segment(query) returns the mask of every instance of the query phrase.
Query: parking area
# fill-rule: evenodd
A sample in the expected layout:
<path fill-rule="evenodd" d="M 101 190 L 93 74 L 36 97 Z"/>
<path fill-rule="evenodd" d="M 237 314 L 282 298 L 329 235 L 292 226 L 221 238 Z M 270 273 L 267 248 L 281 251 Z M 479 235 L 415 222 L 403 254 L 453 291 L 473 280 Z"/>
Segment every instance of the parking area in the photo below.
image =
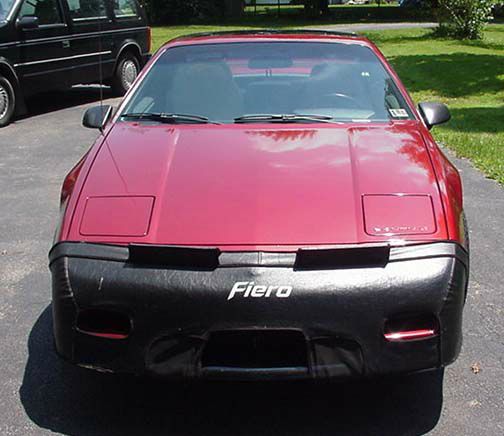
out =
<path fill-rule="evenodd" d="M 323 384 L 298 383 L 244 384 L 240 383 L 176 385 L 160 381 L 110 376 L 75 368 L 59 360 L 54 351 L 51 334 L 50 281 L 47 257 L 58 215 L 58 198 L 62 179 L 92 143 L 97 132 L 81 127 L 80 121 L 85 108 L 98 103 L 99 88 L 82 87 L 65 94 L 42 95 L 30 102 L 31 115 L 0 130 L 0 330 L 0 369 L 0 434 L 25 436 L 49 434 L 84 435 L 378 435 L 504 435 L 504 326 L 503 317 L 504 285 L 504 189 L 478 172 L 466 161 L 452 158 L 462 172 L 472 248 L 472 275 L 464 322 L 465 341 L 460 359 L 445 371 L 379 380 Z M 105 91 L 107 103 L 118 103 Z"/>

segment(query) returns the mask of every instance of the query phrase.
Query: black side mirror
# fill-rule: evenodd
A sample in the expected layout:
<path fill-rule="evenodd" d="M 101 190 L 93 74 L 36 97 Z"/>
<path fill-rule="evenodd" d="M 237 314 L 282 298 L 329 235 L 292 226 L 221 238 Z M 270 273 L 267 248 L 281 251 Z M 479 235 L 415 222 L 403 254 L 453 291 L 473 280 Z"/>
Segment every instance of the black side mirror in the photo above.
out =
<path fill-rule="evenodd" d="M 450 112 L 447 106 L 441 103 L 419 103 L 419 111 L 427 126 L 430 130 L 434 126 L 448 122 L 451 118 Z"/>
<path fill-rule="evenodd" d="M 86 110 L 84 114 L 82 122 L 83 126 L 89 128 L 93 128 L 102 130 L 109 118 L 112 113 L 112 106 L 108 105 L 98 106 L 92 107 Z"/>
<path fill-rule="evenodd" d="M 22 17 L 18 19 L 16 24 L 18 29 L 22 30 L 26 30 L 37 29 L 39 26 L 39 21 L 38 17 L 34 16 L 22 16 Z"/>

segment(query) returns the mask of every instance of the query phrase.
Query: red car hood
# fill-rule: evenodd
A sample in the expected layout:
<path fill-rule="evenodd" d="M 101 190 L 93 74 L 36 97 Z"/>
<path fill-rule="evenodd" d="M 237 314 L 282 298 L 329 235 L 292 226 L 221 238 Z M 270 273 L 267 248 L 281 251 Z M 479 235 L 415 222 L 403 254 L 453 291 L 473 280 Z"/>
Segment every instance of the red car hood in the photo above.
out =
<path fill-rule="evenodd" d="M 152 126 L 129 123 L 116 123 L 95 159 L 77 205 L 69 239 L 108 242 L 136 242 L 181 245 L 243 246 L 299 246 L 371 242 L 397 238 L 426 240 L 446 238 L 446 230 L 436 180 L 424 142 L 413 121 L 395 124 L 339 126 L 326 124 L 311 127 L 242 125 Z"/>

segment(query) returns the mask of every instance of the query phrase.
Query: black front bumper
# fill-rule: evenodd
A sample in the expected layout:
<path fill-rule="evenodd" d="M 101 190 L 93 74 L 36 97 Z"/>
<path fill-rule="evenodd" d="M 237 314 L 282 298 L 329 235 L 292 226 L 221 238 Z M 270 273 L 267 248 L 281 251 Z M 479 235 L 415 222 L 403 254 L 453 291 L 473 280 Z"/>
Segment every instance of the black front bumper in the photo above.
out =
<path fill-rule="evenodd" d="M 169 377 L 287 378 L 306 378 L 373 375 L 414 371 L 445 366 L 455 360 L 460 350 L 462 338 L 462 314 L 468 282 L 468 253 L 456 243 L 443 242 L 391 248 L 375 247 L 381 254 L 373 257 L 374 247 L 364 253 L 360 247 L 339 250 L 311 250 L 303 265 L 298 262 L 302 254 L 256 253 L 220 253 L 216 265 L 209 267 L 187 263 L 175 266 L 168 261 L 154 261 L 164 247 L 151 247 L 155 256 L 144 257 L 144 262 L 139 261 L 128 247 L 66 242 L 55 245 L 50 253 L 50 266 L 52 274 L 54 329 L 57 350 L 63 357 L 76 364 L 106 371 L 144 373 Z M 211 338 L 219 333 L 236 331 L 255 332 L 300 332 L 306 345 L 306 365 L 232 365 L 206 364 L 202 358 Z M 115 311 L 126 315 L 131 320 L 131 332 L 126 339 L 104 339 L 84 333 L 76 326 L 78 313 L 93 308 Z M 430 316 L 438 323 L 437 335 L 423 340 L 390 342 L 384 338 L 384 325 L 387 320 L 418 314 Z M 257 298 L 242 292 L 229 299 L 231 289 L 236 282 L 293 287 L 287 299 L 257 292 Z M 312 254 L 325 253 L 323 262 L 316 263 Z M 181 257 L 191 259 L 190 249 Z M 337 259 L 334 265 L 327 258 Z"/>

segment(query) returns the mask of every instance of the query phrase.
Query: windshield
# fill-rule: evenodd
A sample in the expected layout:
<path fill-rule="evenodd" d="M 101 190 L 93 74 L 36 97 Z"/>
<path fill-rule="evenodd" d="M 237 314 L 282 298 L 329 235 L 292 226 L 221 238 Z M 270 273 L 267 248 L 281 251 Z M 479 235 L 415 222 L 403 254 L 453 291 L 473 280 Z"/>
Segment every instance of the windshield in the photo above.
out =
<path fill-rule="evenodd" d="M 15 1 L 16 0 L 0 0 L 0 21 L 5 20 L 11 8 Z"/>
<path fill-rule="evenodd" d="M 362 122 L 412 119 L 412 113 L 391 77 L 371 49 L 357 44 L 297 42 L 247 42 L 181 46 L 166 50 L 155 63 L 124 109 L 123 114 L 152 114 L 141 119 L 153 121 L 152 115 L 183 114 L 204 117 L 210 121 L 222 123 L 245 122 L 319 122 L 331 120 L 335 122 Z"/>

